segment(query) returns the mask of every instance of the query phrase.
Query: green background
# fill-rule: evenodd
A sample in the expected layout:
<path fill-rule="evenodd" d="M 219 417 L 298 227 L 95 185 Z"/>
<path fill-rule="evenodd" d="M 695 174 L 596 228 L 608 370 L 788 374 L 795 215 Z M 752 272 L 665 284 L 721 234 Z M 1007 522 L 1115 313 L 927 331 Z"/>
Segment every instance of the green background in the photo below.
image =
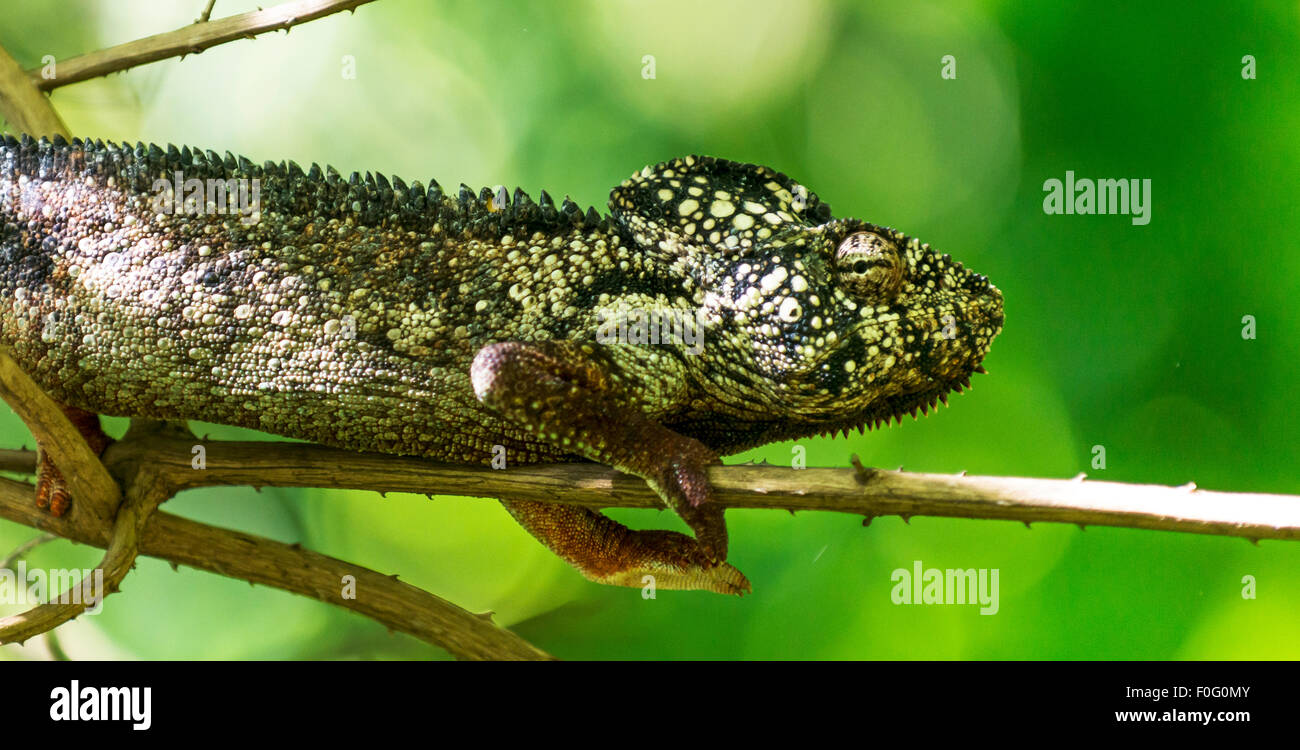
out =
<path fill-rule="evenodd" d="M 1300 219 L 1294 209 L 1300 166 L 1300 5 L 1285 3 L 897 3 L 598 0 L 578 3 L 379 1 L 358 11 L 57 91 L 52 100 L 76 135 L 187 144 L 250 156 L 472 185 L 520 185 L 603 207 L 610 188 L 643 165 L 694 152 L 771 165 L 815 190 L 841 214 L 902 228 L 990 277 L 1006 295 L 1006 324 L 972 390 L 930 417 L 849 439 L 803 441 L 810 466 L 843 466 L 853 452 L 869 465 L 910 470 L 1168 483 L 1241 491 L 1298 493 L 1295 402 L 1300 334 Z M 415 583 L 474 611 L 495 610 L 498 621 L 562 658 L 864 658 L 1119 659 L 1300 658 L 1300 545 L 1109 528 L 916 518 L 880 518 L 865 530 L 856 516 L 731 510 L 731 559 L 755 584 L 752 597 L 663 592 L 656 598 L 588 583 L 526 535 L 494 501 L 467 498 L 239 488 L 186 492 L 165 507 L 183 515 L 304 545 Z M 101 613 L 59 631 L 70 656 L 92 658 L 447 658 L 441 651 L 352 614 L 304 598 L 146 559 Z M 26 67 L 186 25 L 204 3 L 6 1 L 0 40 Z M 1150 225 L 1134 227 L 1126 216 L 1044 215 L 1043 182 L 1069 171 L 1090 178 L 1150 178 L 1154 197 Z M 984 617 L 972 606 L 894 606 L 890 573 L 917 560 L 927 567 L 998 568 L 1001 611 Z M 31 554 L 32 566 L 91 566 L 100 553 L 58 541 Z M 683 527 L 669 513 L 612 511 L 637 527 Z M 0 413 L 0 446 L 31 444 L 20 421 Z M 777 444 L 734 458 L 790 463 L 792 444 Z M 0 553 L 35 533 L 0 521 Z M 45 658 L 45 647 L 0 648 L 0 658 Z M 247 432 L 196 423 L 199 435 L 246 439 Z M 217 16 L 250 10 L 254 3 L 220 0 Z M 943 55 L 956 57 L 956 80 L 940 77 Z M 1257 599 L 1242 598 L 1243 575 L 1257 579 Z M 1243 79 L 1243 55 L 1256 57 L 1257 79 Z M 1242 338 L 1244 315 L 1256 317 L 1257 339 Z M 1106 469 L 1092 469 L 1094 445 L 1106 449 Z"/>

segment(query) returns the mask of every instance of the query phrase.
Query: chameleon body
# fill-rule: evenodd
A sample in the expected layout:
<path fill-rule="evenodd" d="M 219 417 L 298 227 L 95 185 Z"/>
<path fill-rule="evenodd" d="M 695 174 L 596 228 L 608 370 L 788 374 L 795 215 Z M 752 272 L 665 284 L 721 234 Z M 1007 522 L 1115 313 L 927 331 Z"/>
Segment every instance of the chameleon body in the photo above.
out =
<path fill-rule="evenodd" d="M 0 142 L 0 346 L 71 413 L 206 420 L 347 448 L 467 463 L 593 460 L 643 477 L 695 532 L 632 531 L 587 508 L 501 499 L 512 516 L 593 581 L 637 586 L 650 574 L 660 587 L 743 593 L 750 585 L 725 559 L 727 540 L 721 509 L 711 502 L 705 469 L 721 456 L 775 441 L 877 425 L 929 407 L 969 382 L 1003 322 L 1002 297 L 985 278 L 897 231 L 855 219 L 833 219 L 827 203 L 771 168 L 691 156 L 645 168 L 612 190 L 609 215 L 518 191 L 444 191 L 439 185 L 250 161 L 187 148 L 4 137 Z M 223 211 L 211 192 L 193 196 L 177 178 L 255 187 L 256 212 Z M 697 335 L 645 340 L 645 320 L 675 321 Z M 46 485 L 59 477 L 44 465 Z"/>

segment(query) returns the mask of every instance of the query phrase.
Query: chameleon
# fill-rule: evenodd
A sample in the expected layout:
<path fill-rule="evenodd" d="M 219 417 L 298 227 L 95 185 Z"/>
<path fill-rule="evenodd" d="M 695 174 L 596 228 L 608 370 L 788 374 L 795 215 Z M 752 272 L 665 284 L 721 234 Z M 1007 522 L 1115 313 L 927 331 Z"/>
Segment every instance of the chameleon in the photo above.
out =
<path fill-rule="evenodd" d="M 511 517 L 592 582 L 639 587 L 651 575 L 657 587 L 744 595 L 752 585 L 728 560 L 727 528 L 706 473 L 721 457 L 773 442 L 873 428 L 928 410 L 969 385 L 1004 322 L 1002 294 L 988 279 L 900 231 L 854 218 L 836 218 L 817 194 L 772 168 L 703 156 L 676 158 L 640 170 L 611 190 L 607 213 L 515 189 L 444 190 L 439 184 L 267 162 L 186 147 L 5 136 L 0 139 L 0 347 L 65 409 L 98 452 L 108 445 L 96 415 L 211 421 L 342 448 L 468 464 L 594 461 L 642 478 L 692 531 L 632 530 L 586 507 L 499 498 Z M 73 504 L 55 466 L 41 457 L 36 503 L 59 515 Z M 232 209 L 236 196 L 250 196 L 256 210 Z"/>

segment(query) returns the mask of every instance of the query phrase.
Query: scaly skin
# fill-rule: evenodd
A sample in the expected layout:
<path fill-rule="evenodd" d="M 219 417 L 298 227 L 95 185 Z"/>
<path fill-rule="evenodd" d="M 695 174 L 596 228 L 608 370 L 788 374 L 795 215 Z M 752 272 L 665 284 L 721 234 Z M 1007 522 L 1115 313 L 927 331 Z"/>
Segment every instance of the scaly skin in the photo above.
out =
<path fill-rule="evenodd" d="M 899 232 L 855 219 L 832 219 L 829 207 L 792 180 L 767 168 L 692 156 L 642 170 L 612 191 L 609 217 L 542 195 L 539 206 L 520 191 L 444 194 L 440 187 L 268 163 L 263 166 L 194 149 L 0 139 L 0 343 L 56 400 L 96 414 L 213 421 L 346 448 L 487 464 L 499 445 L 509 463 L 594 460 L 643 477 L 695 532 L 696 538 L 665 531 L 631 531 L 588 509 L 501 499 L 520 524 L 594 581 L 638 587 L 647 574 L 661 587 L 744 593 L 750 585 L 725 559 L 727 540 L 722 511 L 711 501 L 705 468 L 722 456 L 769 442 L 869 426 L 930 406 L 969 380 L 1002 326 L 1002 296 L 987 280 Z M 258 180 L 261 213 L 186 212 L 158 202 L 157 180 L 171 181 L 179 170 L 184 179 Z M 611 342 L 600 335 L 610 316 L 635 319 L 641 310 L 699 321 L 703 338 L 698 347 L 681 338 L 649 344 Z"/>

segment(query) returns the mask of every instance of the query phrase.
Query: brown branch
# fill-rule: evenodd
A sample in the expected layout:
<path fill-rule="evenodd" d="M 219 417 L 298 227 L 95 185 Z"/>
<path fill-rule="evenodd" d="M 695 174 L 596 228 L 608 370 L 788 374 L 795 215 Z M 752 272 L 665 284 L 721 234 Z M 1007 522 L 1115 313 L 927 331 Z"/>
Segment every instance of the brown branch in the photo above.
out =
<path fill-rule="evenodd" d="M 1189 486 L 1172 487 L 1087 480 L 928 474 L 860 468 L 809 468 L 801 470 L 769 465 L 730 465 L 709 470 L 717 501 L 724 507 L 835 511 L 873 517 L 881 515 L 926 516 L 1100 525 L 1221 535 L 1255 539 L 1300 540 L 1300 496 L 1208 491 Z M 250 442 L 206 442 L 206 469 L 192 469 L 192 443 L 153 436 L 144 440 L 115 444 L 103 456 L 108 464 L 147 462 L 180 488 L 226 485 L 320 487 L 512 498 L 603 507 L 663 507 L 644 481 L 595 464 L 540 464 L 497 470 L 484 466 L 441 465 L 423 459 L 358 453 L 307 444 Z"/>
<path fill-rule="evenodd" d="M 76 515 L 91 516 L 85 521 L 91 525 L 106 528 L 112 523 L 122 499 L 121 489 L 59 406 L 44 393 L 4 352 L 0 349 L 0 399 L 6 401 L 27 425 L 62 474 L 72 495 L 78 499 L 72 512 Z"/>
<path fill-rule="evenodd" d="M 39 68 L 27 71 L 26 76 L 33 86 L 45 91 L 166 59 L 199 53 L 214 46 L 240 39 L 250 39 L 265 32 L 288 29 L 294 26 L 343 11 L 348 11 L 375 0 L 296 0 L 273 7 L 210 21 L 206 20 L 177 29 L 57 62 L 55 78 L 44 78 Z"/>
<path fill-rule="evenodd" d="M 175 494 L 182 486 L 148 460 L 135 462 L 130 451 L 110 466 L 114 476 L 122 478 L 127 503 L 91 503 L 91 499 L 119 496 L 119 487 L 60 409 L 0 351 L 0 394 L 21 416 L 64 475 L 76 501 L 68 518 L 55 518 L 35 508 L 30 485 L 1 479 L 6 495 L 0 515 L 75 540 L 109 548 L 102 566 L 106 593 L 114 592 L 140 552 L 250 581 L 272 585 L 349 608 L 441 647 L 461 658 L 548 659 L 548 655 L 512 633 L 435 596 L 371 571 L 299 548 L 171 517 L 145 524 L 156 505 Z M 20 642 L 74 618 L 88 608 L 84 597 L 67 598 L 0 621 L 0 643 Z M 181 438 L 164 423 L 140 422 L 117 444 L 125 447 L 160 442 L 186 450 L 197 441 L 191 436 Z M 358 597 L 344 599 L 344 576 L 353 576 Z M 23 459 L 22 452 L 8 452 L 10 458 Z M 141 529 L 146 529 L 144 543 L 137 545 Z M 16 459 L 13 467 L 35 463 Z"/>
<path fill-rule="evenodd" d="M 195 522 L 160 511 L 153 514 L 139 535 L 139 553 L 225 576 L 281 589 L 346 608 L 444 649 L 460 659 L 547 659 L 551 656 L 511 632 L 493 624 L 486 615 L 476 615 L 416 587 L 368 569 L 289 544 Z M 106 547 L 105 537 L 71 523 L 68 518 L 55 518 L 34 507 L 30 485 L 0 478 L 0 517 L 89 545 Z M 343 577 L 349 575 L 356 578 L 356 599 L 342 598 Z"/>
<path fill-rule="evenodd" d="M 0 448 L 0 472 L 12 472 L 18 474 L 36 474 L 36 451 L 18 450 L 11 448 Z"/>
<path fill-rule="evenodd" d="M 710 477 L 718 502 L 727 507 L 835 511 L 863 515 L 921 515 L 1116 526 L 1234 536 L 1252 539 L 1300 540 L 1300 499 L 1293 496 L 1205 491 L 1192 486 L 1172 487 L 1091 481 L 903 473 L 862 468 L 812 468 L 800 470 L 774 466 L 736 465 L 711 468 Z M 443 465 L 416 458 L 357 453 L 298 443 L 218 442 L 174 437 L 163 431 L 144 431 L 111 445 L 102 458 L 116 475 L 132 477 L 147 469 L 168 495 L 189 488 L 233 485 L 319 487 L 515 498 L 599 507 L 659 507 L 658 497 L 640 480 L 594 464 L 527 465 L 498 471 L 486 467 Z M 542 657 L 545 653 L 448 602 L 379 574 L 293 546 L 199 524 L 159 513 L 145 528 L 140 553 L 276 587 L 349 608 L 467 658 Z M 0 486 L 0 516 L 90 544 L 104 545 L 104 535 L 77 525 L 74 519 L 53 519 L 30 506 L 30 486 L 4 479 Z M 346 601 L 339 592 L 343 575 L 356 575 L 358 590 L 370 594 Z M 9 451 L 7 468 L 31 466 L 30 451 Z M 202 447 L 203 468 L 194 469 L 195 447 Z"/>
<path fill-rule="evenodd" d="M 137 556 L 139 531 L 157 504 L 167 497 L 156 487 L 147 489 L 137 485 L 127 493 L 126 502 L 118 509 L 105 556 L 96 571 L 102 571 L 102 585 L 93 579 L 80 581 L 56 599 L 51 591 L 50 601 L 23 613 L 0 619 L 0 645 L 11 643 L 22 644 L 29 638 L 52 630 L 94 607 L 100 606 L 107 595 L 115 592 L 132 567 Z"/>
<path fill-rule="evenodd" d="M 24 474 L 34 474 L 36 467 L 36 455 L 35 451 L 16 449 L 0 449 L 0 471 Z"/>
<path fill-rule="evenodd" d="M 797 511 L 834 511 L 866 516 L 926 516 L 1108 526 L 1300 542 L 1300 496 L 1203 490 L 1191 484 L 1176 487 L 1087 480 L 1081 476 L 1066 480 L 917 473 L 866 468 L 786 468 L 773 465 L 736 464 L 709 469 L 716 500 L 725 507 Z M 639 479 L 596 464 L 535 464 L 499 470 L 378 454 L 364 454 L 302 443 L 184 441 L 151 434 L 142 440 L 113 443 L 103 457 L 112 466 L 148 463 L 179 489 L 233 485 L 314 487 L 491 498 L 505 497 L 590 507 L 660 508 L 659 498 Z M 7 466 L 16 470 L 29 463 L 30 451 L 5 451 Z M 205 469 L 191 468 L 193 446 L 203 446 Z"/>
<path fill-rule="evenodd" d="M 0 395 L 26 423 L 43 451 L 47 451 L 80 506 L 72 514 L 81 525 L 102 528 L 112 525 L 106 555 L 95 571 L 99 579 L 79 582 L 60 594 L 26 612 L 0 620 L 0 644 L 25 642 L 30 637 L 49 631 L 94 607 L 100 606 L 107 595 L 114 592 L 133 566 L 138 553 L 137 542 L 139 530 L 152 511 L 170 495 L 152 473 L 138 472 L 145 480 L 129 482 L 125 497 L 117 483 L 64 413 L 4 352 L 0 350 Z"/>
<path fill-rule="evenodd" d="M 15 131 L 28 133 L 34 137 L 60 135 L 69 137 L 69 131 L 53 108 L 46 96 L 2 46 L 0 46 L 0 114 Z"/>
<path fill-rule="evenodd" d="M 966 518 L 1108 526 L 1231 536 L 1249 539 L 1300 540 L 1300 496 L 1203 490 L 1191 484 L 1175 487 L 1074 479 L 1055 479 L 915 473 L 865 468 L 809 468 L 801 470 L 769 465 L 743 464 L 713 467 L 709 473 L 717 501 L 725 507 L 831 511 L 874 517 L 884 515 Z M 326 488 L 510 498 L 581 505 L 589 507 L 663 507 L 644 481 L 596 464 L 536 464 L 496 470 L 486 467 L 441 464 L 418 458 L 354 452 L 298 443 L 191 441 L 151 435 L 116 443 L 105 452 L 104 460 L 110 467 L 149 464 L 178 490 L 202 487 L 239 485 Z M 30 451 L 9 451 L 7 464 L 15 469 L 30 462 Z M 191 464 L 195 445 L 203 446 L 205 468 L 195 470 Z"/>
<path fill-rule="evenodd" d="M 777 466 L 735 465 L 710 469 L 718 501 L 728 507 L 834 511 L 863 515 L 937 516 L 1102 525 L 1285 540 L 1300 540 L 1300 499 L 1293 496 L 1205 491 L 1191 486 L 1171 487 L 1090 481 L 906 473 L 859 468 L 796 470 Z M 103 458 L 116 474 L 128 476 L 147 468 L 170 493 L 189 488 L 232 485 L 320 487 L 516 498 L 600 507 L 659 507 L 658 499 L 641 480 L 592 464 L 527 465 L 499 471 L 481 467 L 436 464 L 422 459 L 357 453 L 298 443 L 219 442 L 179 439 L 157 431 L 128 437 L 108 448 Z M 303 549 L 158 513 L 144 528 L 140 553 L 298 593 L 353 610 L 444 647 L 463 658 L 544 658 L 544 652 L 439 598 L 379 574 Z M 68 519 L 53 519 L 31 507 L 29 485 L 0 479 L 0 516 L 80 541 L 103 546 L 103 536 L 76 526 Z M 339 589 L 343 575 L 355 575 L 360 594 L 356 600 L 342 600 Z M 204 469 L 193 468 L 195 446 L 203 446 Z M 16 450 L 12 466 L 27 463 Z"/>

